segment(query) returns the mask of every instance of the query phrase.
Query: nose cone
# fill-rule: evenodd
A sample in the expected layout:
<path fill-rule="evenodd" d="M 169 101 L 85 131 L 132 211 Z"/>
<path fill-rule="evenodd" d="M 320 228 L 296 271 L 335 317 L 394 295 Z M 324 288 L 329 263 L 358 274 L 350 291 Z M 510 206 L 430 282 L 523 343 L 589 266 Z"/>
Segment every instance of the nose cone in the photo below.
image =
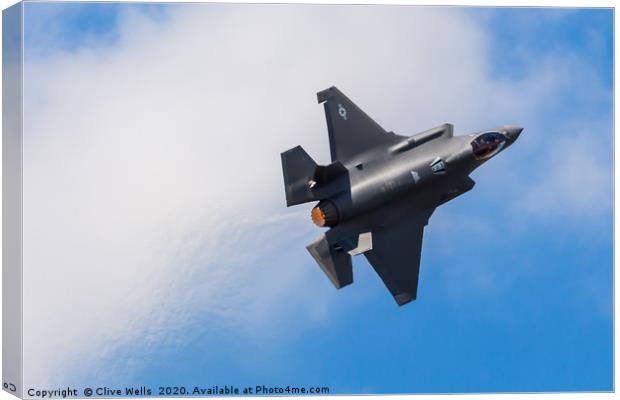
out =
<path fill-rule="evenodd" d="M 517 139 L 523 130 L 523 128 L 522 127 L 514 126 L 507 126 L 505 127 L 506 135 L 510 144 L 514 143 Z"/>

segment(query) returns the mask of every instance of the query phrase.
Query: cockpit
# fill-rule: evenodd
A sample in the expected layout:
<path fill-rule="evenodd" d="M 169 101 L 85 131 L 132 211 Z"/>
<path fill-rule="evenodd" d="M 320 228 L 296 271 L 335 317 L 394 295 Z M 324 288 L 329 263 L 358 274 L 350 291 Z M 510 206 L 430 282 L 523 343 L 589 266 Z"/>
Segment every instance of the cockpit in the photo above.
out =
<path fill-rule="evenodd" d="M 478 160 L 483 160 L 492 157 L 503 149 L 506 143 L 507 139 L 505 135 L 496 131 L 491 131 L 482 133 L 472 140 L 471 144 L 474 156 Z"/>

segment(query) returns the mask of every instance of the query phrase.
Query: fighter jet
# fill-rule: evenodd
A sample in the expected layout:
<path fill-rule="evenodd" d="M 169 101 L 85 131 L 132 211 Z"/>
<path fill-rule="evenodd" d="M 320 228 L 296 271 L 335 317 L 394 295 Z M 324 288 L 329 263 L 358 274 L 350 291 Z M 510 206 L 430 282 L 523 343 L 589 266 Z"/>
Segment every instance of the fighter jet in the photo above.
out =
<path fill-rule="evenodd" d="M 353 283 L 351 256 L 363 254 L 383 281 L 399 306 L 416 299 L 417 293 L 423 231 L 435 209 L 439 206 L 472 189 L 476 183 L 468 176 L 472 171 L 514 143 L 523 129 L 515 126 L 504 126 L 464 136 L 453 136 L 453 125 L 447 123 L 411 136 L 402 136 L 385 130 L 334 86 L 318 93 L 318 102 L 324 104 L 327 123 L 332 164 L 318 166 L 300 145 L 281 154 L 287 206 L 318 201 L 311 212 L 312 221 L 320 227 L 330 228 L 319 239 L 307 246 L 307 249 L 337 289 Z"/>

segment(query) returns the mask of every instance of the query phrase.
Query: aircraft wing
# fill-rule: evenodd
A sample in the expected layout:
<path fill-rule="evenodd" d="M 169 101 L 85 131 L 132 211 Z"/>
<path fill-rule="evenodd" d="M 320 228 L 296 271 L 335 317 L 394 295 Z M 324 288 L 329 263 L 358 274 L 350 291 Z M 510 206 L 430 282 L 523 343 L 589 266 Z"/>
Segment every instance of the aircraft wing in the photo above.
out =
<path fill-rule="evenodd" d="M 363 253 L 400 306 L 416 299 L 421 253 L 423 230 L 436 207 L 420 209 L 412 201 L 404 201 L 393 205 L 387 209 L 377 210 L 367 215 L 331 228 L 318 240 L 307 247 L 323 271 L 338 289 L 353 282 L 351 256 Z M 366 235 L 366 243 L 362 238 Z"/>
<path fill-rule="evenodd" d="M 349 168 L 362 161 L 360 155 L 374 148 L 392 145 L 406 139 L 391 132 L 387 132 L 334 86 L 318 93 L 317 96 L 319 103 L 324 103 L 329 135 L 330 148 L 332 161 L 339 161 Z"/>
<path fill-rule="evenodd" d="M 382 226 L 372 231 L 372 249 L 364 253 L 366 257 L 395 299 L 399 306 L 416 299 L 421 255 L 423 231 L 434 209 L 421 212 L 397 222 Z"/>

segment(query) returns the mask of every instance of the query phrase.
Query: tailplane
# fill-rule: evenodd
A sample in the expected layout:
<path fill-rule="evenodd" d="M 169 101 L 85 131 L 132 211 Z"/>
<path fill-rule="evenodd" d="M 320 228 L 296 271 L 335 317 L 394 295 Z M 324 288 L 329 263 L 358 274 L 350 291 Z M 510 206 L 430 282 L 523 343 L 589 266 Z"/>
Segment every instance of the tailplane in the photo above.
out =
<path fill-rule="evenodd" d="M 290 206 L 312 201 L 318 200 L 311 190 L 316 184 L 314 176 L 317 165 L 315 161 L 309 156 L 301 146 L 298 146 L 282 153 L 281 157 L 284 179 L 287 206 Z"/>
<path fill-rule="evenodd" d="M 352 266 L 351 255 L 342 248 L 329 242 L 327 237 L 325 235 L 306 247 L 317 262 L 323 271 L 333 284 L 338 289 L 353 282 Z"/>
<path fill-rule="evenodd" d="M 301 146 L 297 146 L 287 151 L 281 153 L 281 157 L 285 188 L 287 206 L 295 205 L 313 201 L 318 201 L 330 194 L 327 185 L 347 173 L 347 170 L 339 161 L 326 166 L 317 165 L 315 161 L 311 158 Z"/>

